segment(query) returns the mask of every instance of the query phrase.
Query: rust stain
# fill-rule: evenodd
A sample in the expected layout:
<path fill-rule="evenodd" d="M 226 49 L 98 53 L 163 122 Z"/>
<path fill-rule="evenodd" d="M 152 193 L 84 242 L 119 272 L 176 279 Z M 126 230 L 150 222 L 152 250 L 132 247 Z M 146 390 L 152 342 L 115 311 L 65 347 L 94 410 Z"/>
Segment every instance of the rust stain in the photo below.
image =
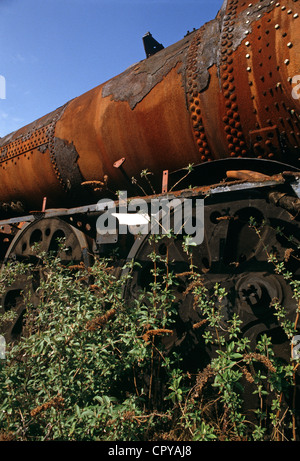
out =
<path fill-rule="evenodd" d="M 178 72 L 182 75 L 182 82 L 184 78 L 186 63 L 186 56 L 189 45 L 193 38 L 194 32 L 180 41 L 145 60 L 128 68 L 126 71 L 104 84 L 102 91 L 103 98 L 110 97 L 115 101 L 127 101 L 132 110 L 142 101 L 144 97 L 148 95 L 154 87 L 164 79 L 172 69 L 177 68 Z"/>

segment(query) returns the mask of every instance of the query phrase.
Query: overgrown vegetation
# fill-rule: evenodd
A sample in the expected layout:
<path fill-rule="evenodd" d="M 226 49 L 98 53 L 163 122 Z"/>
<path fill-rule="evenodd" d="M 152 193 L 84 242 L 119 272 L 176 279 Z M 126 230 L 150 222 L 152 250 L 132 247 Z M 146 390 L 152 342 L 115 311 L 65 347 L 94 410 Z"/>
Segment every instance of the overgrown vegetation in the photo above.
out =
<path fill-rule="evenodd" d="M 191 260 L 188 285 L 185 292 L 194 296 L 194 307 L 201 317 L 194 329 L 213 353 L 210 363 L 202 369 L 192 372 L 186 369 L 178 349 L 167 351 L 165 339 L 172 336 L 177 314 L 174 291 L 178 282 L 176 275 L 169 271 L 167 258 L 157 254 L 155 250 L 155 240 L 160 237 L 153 237 L 153 251 L 149 256 L 153 264 L 153 279 L 149 290 L 130 303 L 124 303 L 122 293 L 127 280 L 115 278 L 109 260 L 97 260 L 93 267 L 64 267 L 58 257 L 41 254 L 39 258 L 43 276 L 39 289 L 40 301 L 38 305 L 31 304 L 31 293 L 25 290 L 23 295 L 26 306 L 26 326 L 22 340 L 7 346 L 6 360 L 0 360 L 0 439 L 25 441 L 70 440 L 140 441 L 149 440 L 197 441 L 204 440 L 292 440 L 296 438 L 295 403 L 293 393 L 299 359 L 291 353 L 291 362 L 285 365 L 275 357 L 270 338 L 263 335 L 255 350 L 251 349 L 249 340 L 242 335 L 240 319 L 236 313 L 225 321 L 218 307 L 227 293 L 216 283 L 213 295 L 208 297 L 207 289 Z M 286 322 L 284 308 L 274 303 L 281 324 L 290 340 L 297 334 L 300 292 L 299 285 L 276 259 L 275 255 L 269 253 L 269 260 L 291 285 L 298 305 L 293 322 Z M 10 265 L 2 271 L 1 280 L 2 289 L 20 275 L 32 273 L 33 268 L 19 263 Z M 255 398 L 256 406 L 247 408 L 246 389 L 248 397 Z M 131 267 L 129 263 L 126 278 L 130 279 Z"/>

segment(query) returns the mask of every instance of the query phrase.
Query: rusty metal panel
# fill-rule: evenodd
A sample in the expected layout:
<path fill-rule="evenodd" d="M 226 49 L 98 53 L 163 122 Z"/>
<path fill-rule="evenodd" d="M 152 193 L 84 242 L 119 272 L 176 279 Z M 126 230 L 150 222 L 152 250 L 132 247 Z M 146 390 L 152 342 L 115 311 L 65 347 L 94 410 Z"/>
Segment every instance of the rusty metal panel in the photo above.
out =
<path fill-rule="evenodd" d="M 0 147 L 0 163 L 7 161 L 9 159 L 11 159 L 23 154 L 36 148 L 39 148 L 43 146 L 48 143 L 47 127 L 43 127 L 26 136 L 11 142 L 8 144 Z"/>
<path fill-rule="evenodd" d="M 270 0 L 256 0 L 251 3 L 240 0 L 225 0 L 215 18 L 170 47 L 161 50 L 144 60 L 131 66 L 120 75 L 76 98 L 44 117 L 0 140 L 0 201 L 21 200 L 32 209 L 47 196 L 47 204 L 81 203 L 84 197 L 81 185 L 93 181 L 105 182 L 111 192 L 131 187 L 131 177 L 138 177 L 145 168 L 153 173 L 154 186 L 160 191 L 163 171 L 171 172 L 187 167 L 190 163 L 198 164 L 226 158 L 260 158 L 279 161 L 298 168 L 300 149 L 300 101 L 292 96 L 294 76 L 300 74 L 299 48 L 300 44 L 299 1 L 287 0 L 283 3 Z M 124 158 L 127 162 L 120 165 L 118 161 Z"/>
<path fill-rule="evenodd" d="M 280 156 L 281 152 L 281 147 L 278 127 L 276 126 L 272 126 L 255 130 L 249 132 L 251 146 L 253 150 L 258 158 L 272 158 L 276 156 Z"/>

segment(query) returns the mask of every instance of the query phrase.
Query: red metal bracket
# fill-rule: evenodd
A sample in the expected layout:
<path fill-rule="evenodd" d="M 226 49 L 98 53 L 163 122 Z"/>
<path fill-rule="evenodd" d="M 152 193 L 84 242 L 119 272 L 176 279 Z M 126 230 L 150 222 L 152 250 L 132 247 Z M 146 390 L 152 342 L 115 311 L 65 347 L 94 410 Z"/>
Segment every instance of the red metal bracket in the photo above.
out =
<path fill-rule="evenodd" d="M 163 172 L 162 185 L 162 193 L 166 193 L 168 190 L 168 172 L 169 174 L 168 170 L 164 170 Z"/>
<path fill-rule="evenodd" d="M 46 208 L 47 197 L 44 197 L 43 199 L 42 212 L 45 212 Z"/>
<path fill-rule="evenodd" d="M 120 159 L 113 163 L 113 167 L 118 168 L 120 168 L 125 161 L 127 159 L 124 157 Z"/>

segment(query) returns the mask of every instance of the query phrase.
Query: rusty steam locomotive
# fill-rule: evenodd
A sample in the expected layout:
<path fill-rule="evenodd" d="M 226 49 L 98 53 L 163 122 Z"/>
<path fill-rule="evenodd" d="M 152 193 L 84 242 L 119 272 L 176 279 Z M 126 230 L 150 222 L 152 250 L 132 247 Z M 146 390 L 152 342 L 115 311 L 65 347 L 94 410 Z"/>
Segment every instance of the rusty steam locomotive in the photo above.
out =
<path fill-rule="evenodd" d="M 299 246 L 300 174 L 299 165 L 300 143 L 300 104 L 297 91 L 298 75 L 300 71 L 300 3 L 296 0 L 246 0 L 225 0 L 216 18 L 168 48 L 159 47 L 149 34 L 143 38 L 148 58 L 133 65 L 116 77 L 67 103 L 48 115 L 0 139 L 0 192 L 1 260 L 6 261 L 12 259 L 23 260 L 32 256 L 32 245 L 38 241 L 44 251 L 54 250 L 57 237 L 65 237 L 68 250 L 63 259 L 90 264 L 91 254 L 103 254 L 115 246 L 119 246 L 123 260 L 132 259 L 139 261 L 141 265 L 124 291 L 124 297 L 133 297 L 147 285 L 150 271 L 149 254 L 149 236 L 98 236 L 95 223 L 99 214 L 96 204 L 101 197 L 110 197 L 117 201 L 116 191 L 126 190 L 131 197 L 141 195 L 140 181 L 149 201 L 152 196 L 186 198 L 205 198 L 205 230 L 203 243 L 194 248 L 194 263 L 203 274 L 208 291 L 219 281 L 229 294 L 222 308 L 226 313 L 237 311 L 243 321 L 243 331 L 254 343 L 262 333 L 269 332 L 275 351 L 288 361 L 290 348 L 269 305 L 274 297 L 285 305 L 288 315 L 293 316 L 297 307 L 289 286 L 270 266 L 264 247 L 268 245 L 287 266 L 295 278 L 299 277 Z M 198 320 L 191 300 L 183 295 L 183 289 L 177 289 L 181 323 L 178 342 L 188 337 L 193 340 L 185 343 L 188 358 L 190 344 L 198 342 L 191 325 Z M 169 256 L 175 271 L 183 274 L 189 262 L 174 238 L 169 243 Z M 22 288 L 16 284 L 8 288 L 2 300 L 2 311 L 18 305 L 16 299 Z M 248 224 L 251 216 L 259 223 L 266 222 L 267 226 L 259 239 Z M 5 333 L 10 339 L 19 333 L 20 323 L 18 318 Z M 141 172 L 147 169 L 151 174 L 152 189 Z M 186 280 L 182 274 L 179 288 L 185 287 Z M 166 243 L 158 247 L 163 255 L 166 251 Z M 192 164 L 194 169 L 187 175 L 186 167 Z M 275 231 L 279 226 L 282 230 L 279 236 Z"/>

